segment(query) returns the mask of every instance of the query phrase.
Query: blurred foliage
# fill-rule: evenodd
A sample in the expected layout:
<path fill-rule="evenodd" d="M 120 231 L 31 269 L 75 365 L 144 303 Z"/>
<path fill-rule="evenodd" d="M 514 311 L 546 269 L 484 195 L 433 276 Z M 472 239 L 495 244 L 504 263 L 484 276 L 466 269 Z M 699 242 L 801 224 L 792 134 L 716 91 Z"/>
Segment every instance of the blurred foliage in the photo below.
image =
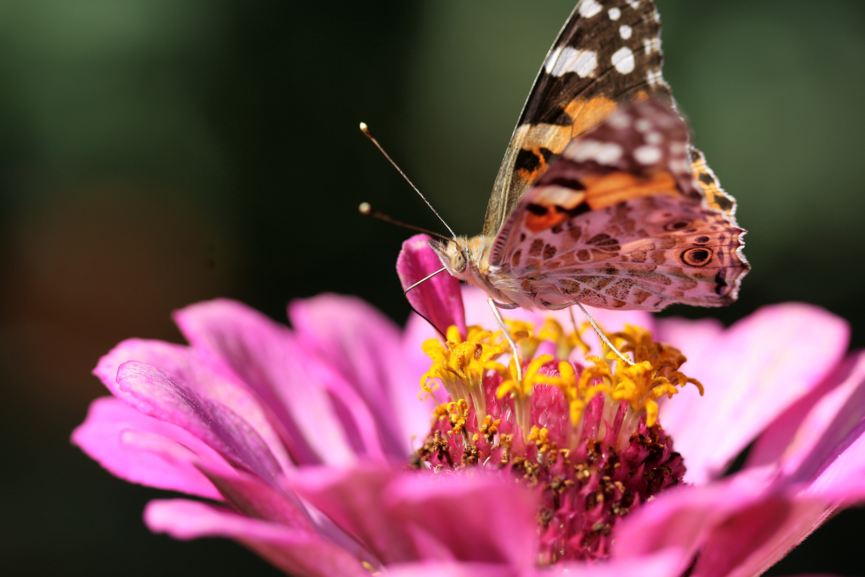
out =
<path fill-rule="evenodd" d="M 7 465 L 2 484 L 5 518 L 2 557 L 20 575 L 178 575 L 275 574 L 231 542 L 180 544 L 147 533 L 137 519 L 148 492 L 115 480 L 68 447 L 68 433 L 83 417 L 89 400 L 104 392 L 88 373 L 100 354 L 127 336 L 179 339 L 168 313 L 189 302 L 220 296 L 236 297 L 280 319 L 287 299 L 328 291 L 360 294 L 401 321 L 407 313 L 392 266 L 405 232 L 356 217 L 355 206 L 364 199 L 409 222 L 437 226 L 420 203 L 356 130 L 364 119 L 458 231 L 478 233 L 488 190 L 523 100 L 549 44 L 574 3 L 570 0 L 531 3 L 518 0 L 306 3 L 223 0 L 8 0 L 0 3 L 0 358 L 7 399 L 0 416 Z M 677 308 L 673 314 L 718 316 L 729 322 L 766 303 L 796 299 L 818 303 L 851 320 L 856 344 L 865 344 L 865 310 L 856 278 L 865 253 L 859 227 L 865 205 L 861 136 L 865 131 L 864 3 L 846 0 L 823 4 L 802 0 L 683 2 L 662 1 L 667 77 L 715 171 L 740 202 L 739 221 L 749 229 L 747 253 L 754 266 L 739 303 L 722 311 Z M 788 572 L 822 570 L 850 573 L 857 555 L 849 535 L 862 529 L 862 514 L 843 514 L 781 568 Z M 818 554 L 831 540 L 832 559 Z"/>

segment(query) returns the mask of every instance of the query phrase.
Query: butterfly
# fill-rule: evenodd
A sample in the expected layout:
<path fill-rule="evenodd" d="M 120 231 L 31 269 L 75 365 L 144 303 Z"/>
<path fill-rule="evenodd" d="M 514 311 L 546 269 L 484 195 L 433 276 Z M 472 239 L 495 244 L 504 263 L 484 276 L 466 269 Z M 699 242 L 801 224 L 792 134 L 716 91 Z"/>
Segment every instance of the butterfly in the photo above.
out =
<path fill-rule="evenodd" d="M 742 252 L 744 231 L 735 221 L 735 200 L 723 190 L 701 152 L 689 143 L 689 127 L 678 111 L 669 87 L 661 75 L 660 19 L 654 1 L 647 0 L 582 0 L 577 4 L 544 61 L 506 151 L 488 203 L 482 234 L 430 242 L 448 273 L 484 290 L 499 308 L 560 309 L 579 304 L 611 309 L 659 310 L 676 303 L 700 306 L 724 306 L 734 301 L 749 266 Z"/>

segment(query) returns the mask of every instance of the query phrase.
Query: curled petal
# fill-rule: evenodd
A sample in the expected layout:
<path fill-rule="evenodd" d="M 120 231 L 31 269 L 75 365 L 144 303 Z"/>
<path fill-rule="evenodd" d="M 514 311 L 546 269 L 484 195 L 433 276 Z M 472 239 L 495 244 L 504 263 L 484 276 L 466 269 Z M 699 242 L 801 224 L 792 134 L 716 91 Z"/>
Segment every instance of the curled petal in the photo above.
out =
<path fill-rule="evenodd" d="M 369 438 L 354 433 L 367 429 L 354 425 L 351 411 L 339 411 L 335 399 L 339 395 L 331 395 L 327 388 L 344 389 L 346 398 L 354 393 L 337 373 L 305 348 L 302 342 L 285 327 L 235 301 L 216 300 L 187 307 L 175 313 L 176 321 L 194 349 L 213 359 L 254 393 L 260 407 L 265 407 L 280 430 L 280 434 L 297 464 L 352 462 L 358 452 L 364 452 L 363 441 Z M 366 405 L 354 403 L 359 412 L 366 412 Z"/>
<path fill-rule="evenodd" d="M 261 437 L 252 426 L 228 407 L 216 401 L 200 395 L 152 366 L 135 361 L 128 361 L 119 367 L 117 378 L 118 388 L 135 407 L 145 414 L 183 428 L 215 449 L 231 463 L 253 472 L 266 481 L 274 482 L 280 471 L 280 466 Z"/>
<path fill-rule="evenodd" d="M 204 462 L 210 462 L 212 466 L 224 461 L 203 442 L 184 429 L 143 414 L 127 404 L 114 398 L 108 397 L 95 400 L 91 405 L 86 419 L 72 434 L 73 443 L 113 474 L 128 481 L 156 488 L 177 491 L 206 498 L 220 499 L 219 493 L 195 465 Z"/>
<path fill-rule="evenodd" d="M 428 319 L 441 334 L 445 334 L 449 326 L 456 325 L 462 334 L 466 333 L 465 313 L 459 282 L 446 271 L 442 271 L 405 294 L 409 302 L 415 310 Z M 430 237 L 421 234 L 413 236 L 404 242 L 397 261 L 397 272 L 404 290 L 442 267 L 442 263 L 429 245 Z"/>

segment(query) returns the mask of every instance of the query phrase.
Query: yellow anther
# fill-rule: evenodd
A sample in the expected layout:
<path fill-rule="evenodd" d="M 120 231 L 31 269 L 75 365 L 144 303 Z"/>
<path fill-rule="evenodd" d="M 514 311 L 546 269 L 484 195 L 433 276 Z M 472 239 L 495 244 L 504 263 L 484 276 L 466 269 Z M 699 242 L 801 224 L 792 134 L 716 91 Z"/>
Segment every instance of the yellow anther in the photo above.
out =
<path fill-rule="evenodd" d="M 431 339 L 423 343 L 423 349 L 432 361 L 431 368 L 421 377 L 421 388 L 428 395 L 442 385 L 451 398 L 462 403 L 435 410 L 437 419 L 448 418 L 454 431 L 463 432 L 472 407 L 481 436 L 497 435 L 499 423 L 486 414 L 485 376 L 495 373 L 503 378 L 495 392 L 497 399 L 512 398 L 516 423 L 527 436 L 531 432 L 531 396 L 538 385 L 557 386 L 566 400 L 572 425 L 579 425 L 586 409 L 595 397 L 602 395 L 611 401 L 625 403 L 634 414 L 644 413 L 646 425 L 652 426 L 657 422 L 660 399 L 674 396 L 682 386 L 693 384 L 703 394 L 702 384 L 678 370 L 687 359 L 677 348 L 655 341 L 648 330 L 630 325 L 609 337 L 620 352 L 633 354 L 634 363 L 630 364 L 613 354 L 601 356 L 585 355 L 581 371 L 566 359 L 575 348 L 588 349 L 581 336 L 582 328 L 568 334 L 555 319 L 549 318 L 538 328 L 524 321 L 507 321 L 509 333 L 529 360 L 522 378 L 518 378 L 513 358 L 506 367 L 501 360 L 511 350 L 501 332 L 491 332 L 476 326 L 469 326 L 464 337 L 455 326 L 447 329 L 445 341 Z M 535 355 L 540 342 L 555 342 L 557 355 Z M 556 360 L 555 370 L 549 368 Z"/>
<path fill-rule="evenodd" d="M 496 392 L 497 398 L 501 399 L 509 395 L 522 399 L 528 398 L 531 394 L 536 384 L 545 384 L 547 377 L 540 374 L 540 370 L 547 364 L 554 361 L 554 356 L 546 354 L 534 358 L 529 364 L 524 374 L 522 382 L 518 382 L 514 369 L 510 371 L 508 379 L 501 383 Z"/>
<path fill-rule="evenodd" d="M 462 433 L 465 428 L 469 412 L 468 405 L 465 399 L 459 399 L 459 400 L 446 403 L 445 405 L 451 428 L 450 433 L 458 434 Z"/>
<path fill-rule="evenodd" d="M 534 337 L 534 332 L 535 328 L 533 324 L 527 321 L 512 319 L 506 319 L 505 322 L 513 339 L 518 340 L 525 338 L 530 338 Z"/>
<path fill-rule="evenodd" d="M 518 347 L 521 357 L 525 359 L 533 357 L 541 341 L 536 337 L 534 325 L 530 322 L 512 319 L 506 319 L 505 323 L 508 328 L 508 333 Z M 500 330 L 498 335 L 506 345 L 507 342 Z"/>
<path fill-rule="evenodd" d="M 452 326 L 446 331 L 446 339 L 444 343 L 435 338 L 424 341 L 422 348 L 432 361 L 432 366 L 421 378 L 422 393 L 430 394 L 439 386 L 443 386 L 452 399 L 467 399 L 473 404 L 477 417 L 482 418 L 486 412 L 486 400 L 483 385 L 483 376 L 491 370 L 504 375 L 508 370 L 497 359 L 507 351 L 507 345 L 500 344 L 493 333 L 476 326 L 469 326 L 464 339 L 459 330 Z"/>
<path fill-rule="evenodd" d="M 452 325 L 447 328 L 446 335 L 448 345 L 455 344 L 462 342 L 462 337 L 461 333 L 459 329 L 456 325 Z"/>
<path fill-rule="evenodd" d="M 549 442 L 549 431 L 546 427 L 542 427 L 532 426 L 529 433 L 528 438 L 529 441 L 538 444 L 543 444 Z"/>
<path fill-rule="evenodd" d="M 485 435 L 493 435 L 498 432 L 498 430 L 501 424 L 501 418 L 493 419 L 493 417 L 489 415 L 486 415 L 483 420 L 479 428 L 481 433 Z"/>
<path fill-rule="evenodd" d="M 555 343 L 556 347 L 556 356 L 561 359 L 567 359 L 575 348 L 579 348 L 583 354 L 587 354 L 591 349 L 582 338 L 582 334 L 589 325 L 585 324 L 578 329 L 574 327 L 574 332 L 568 333 L 564 330 L 560 323 L 551 317 L 547 317 L 537 332 L 537 336 L 539 340 Z"/>

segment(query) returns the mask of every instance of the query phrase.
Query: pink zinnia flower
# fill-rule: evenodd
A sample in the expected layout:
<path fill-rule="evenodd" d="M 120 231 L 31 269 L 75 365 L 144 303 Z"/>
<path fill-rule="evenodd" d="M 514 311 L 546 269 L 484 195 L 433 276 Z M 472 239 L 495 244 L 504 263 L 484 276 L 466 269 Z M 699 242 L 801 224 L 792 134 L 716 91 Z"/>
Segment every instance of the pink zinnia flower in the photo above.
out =
<path fill-rule="evenodd" d="M 144 519 L 151 529 L 183 539 L 215 535 L 237 539 L 287 573 L 298 576 L 528 576 L 577 574 L 591 576 L 746 576 L 761 574 L 837 510 L 865 499 L 865 354 L 844 357 L 849 332 L 845 321 L 812 306 L 791 304 L 768 307 L 726 329 L 713 321 L 655 320 L 643 313 L 594 312 L 620 348 L 636 357 L 634 368 L 603 355 L 591 332 L 571 331 L 567 315 L 513 312 L 510 328 L 521 348 L 526 376 L 520 382 L 482 296 L 441 274 L 410 293 L 412 304 L 448 336 L 443 341 L 420 319 L 412 319 L 404 332 L 357 299 L 327 295 L 290 305 L 290 330 L 237 303 L 217 300 L 180 310 L 175 318 L 189 346 L 142 340 L 123 341 L 99 362 L 95 372 L 114 396 L 95 400 L 85 421 L 73 434 L 74 442 L 111 472 L 127 480 L 204 499 L 157 500 L 148 505 Z M 406 242 L 397 268 L 408 285 L 440 266 L 422 236 Z M 740 471 L 724 476 L 725 468 L 753 441 L 753 447 Z"/>

